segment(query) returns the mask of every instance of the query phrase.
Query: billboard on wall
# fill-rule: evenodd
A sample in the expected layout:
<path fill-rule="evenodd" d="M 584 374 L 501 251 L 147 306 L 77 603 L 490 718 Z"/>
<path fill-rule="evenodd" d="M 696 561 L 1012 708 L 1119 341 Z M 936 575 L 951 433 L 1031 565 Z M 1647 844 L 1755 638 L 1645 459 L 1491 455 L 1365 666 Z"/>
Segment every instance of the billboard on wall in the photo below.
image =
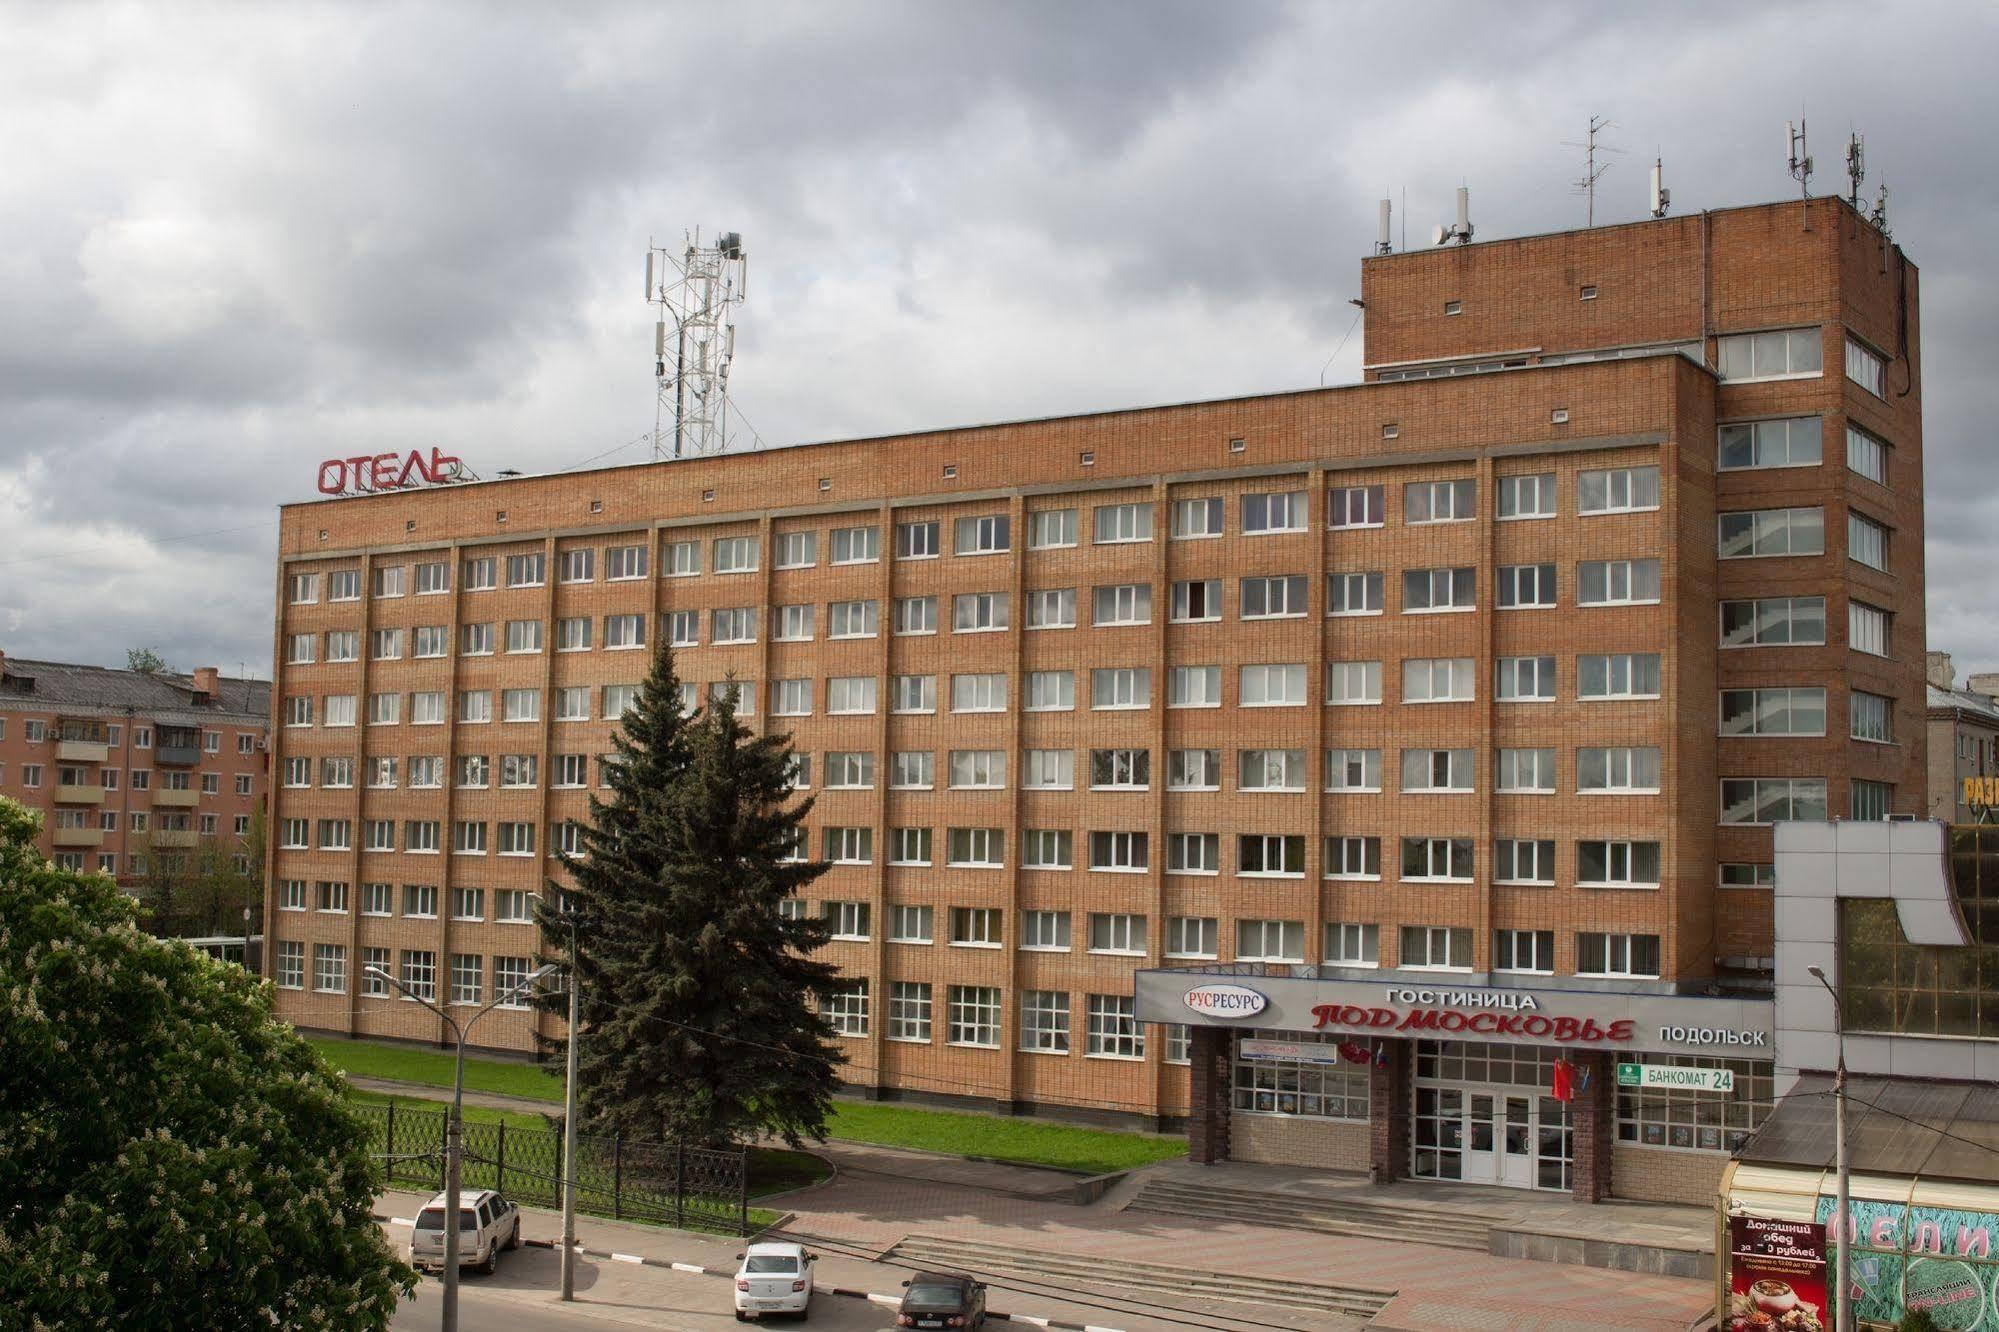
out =
<path fill-rule="evenodd" d="M 1740 1215 L 1730 1217 L 1730 1304 L 1723 1326 L 1731 1332 L 1823 1332 L 1832 1317 L 1828 1310 L 1825 1226 L 1820 1223 Z"/>
<path fill-rule="evenodd" d="M 1854 1247 L 1850 1263 L 1855 1321 L 1895 1324 L 1909 1311 L 1926 1310 L 1939 1327 L 1957 1332 L 1999 1332 L 1999 1261 L 1995 1261 L 1994 1243 L 1999 1237 L 1999 1214 L 1856 1198 L 1851 1200 L 1847 1230 Z M 1835 1198 L 1820 1195 L 1815 1215 L 1822 1225 L 1834 1217 Z"/>

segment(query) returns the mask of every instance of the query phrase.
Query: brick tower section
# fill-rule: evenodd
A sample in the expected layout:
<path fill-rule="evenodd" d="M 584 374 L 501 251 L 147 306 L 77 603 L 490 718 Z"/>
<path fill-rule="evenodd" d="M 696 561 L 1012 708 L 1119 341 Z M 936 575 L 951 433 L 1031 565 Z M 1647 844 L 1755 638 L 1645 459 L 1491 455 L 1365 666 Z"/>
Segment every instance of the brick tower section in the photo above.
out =
<path fill-rule="evenodd" d="M 1370 1102 L 1373 1108 L 1370 1118 L 1370 1176 L 1375 1183 L 1384 1184 L 1408 1175 L 1411 1149 L 1411 1043 L 1403 1040 L 1378 1041 L 1376 1059 L 1369 1071 Z"/>
<path fill-rule="evenodd" d="M 1587 1084 L 1569 1105 L 1573 1135 L 1572 1196 L 1577 1202 L 1596 1203 L 1611 1196 L 1612 1147 L 1614 1136 L 1614 1069 L 1612 1056 L 1601 1051 L 1567 1055 L 1577 1068 L 1578 1080 Z"/>

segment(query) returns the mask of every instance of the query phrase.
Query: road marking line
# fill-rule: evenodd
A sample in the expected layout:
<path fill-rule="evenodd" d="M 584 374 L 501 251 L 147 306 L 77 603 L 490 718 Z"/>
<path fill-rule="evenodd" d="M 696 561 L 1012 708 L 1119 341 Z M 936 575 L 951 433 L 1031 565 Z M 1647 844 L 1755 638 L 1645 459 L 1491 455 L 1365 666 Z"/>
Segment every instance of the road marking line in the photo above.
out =
<path fill-rule="evenodd" d="M 708 1270 L 701 1265 L 678 1262 L 671 1262 L 669 1265 L 672 1270 L 689 1273 L 700 1274 L 707 1274 Z"/>
<path fill-rule="evenodd" d="M 608 1255 L 612 1260 L 634 1264 L 644 1265 L 646 1260 L 641 1256 L 613 1252 Z"/>
<path fill-rule="evenodd" d="M 866 1298 L 871 1302 L 888 1305 L 899 1305 L 901 1301 L 899 1296 L 877 1293 L 869 1293 Z"/>
<path fill-rule="evenodd" d="M 1025 1323 L 1035 1326 L 1046 1328 L 1051 1326 L 1050 1320 L 1041 1317 L 1010 1313 L 1003 1316 L 1009 1321 Z"/>

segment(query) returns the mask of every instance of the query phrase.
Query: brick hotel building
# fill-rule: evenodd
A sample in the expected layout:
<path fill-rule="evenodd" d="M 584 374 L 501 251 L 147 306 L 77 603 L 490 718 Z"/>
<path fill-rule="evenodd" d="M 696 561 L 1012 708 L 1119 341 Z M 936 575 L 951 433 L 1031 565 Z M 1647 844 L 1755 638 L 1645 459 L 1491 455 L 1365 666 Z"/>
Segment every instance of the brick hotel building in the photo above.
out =
<path fill-rule="evenodd" d="M 1629 1049 L 1738 1071 L 1733 1094 L 1606 1090 L 1610 1065 L 1578 1103 L 1547 1096 L 1556 1049 L 1511 1035 L 1475 1043 L 1313 1031 L 1281 986 L 1395 984 L 1603 1015 L 1718 1002 L 1744 1044 L 1768 1027 L 1766 994 L 1773 946 L 1772 821 L 1917 815 L 1924 805 L 1923 521 L 1916 271 L 1842 200 L 1818 199 L 1369 258 L 1362 265 L 1368 367 L 1360 384 L 287 506 L 278 565 L 269 968 L 285 1015 L 303 1027 L 429 1041 L 439 1025 L 361 974 L 376 962 L 451 1003 L 486 999 L 533 964 L 527 905 L 599 779 L 610 728 L 661 638 L 675 643 L 693 703 L 733 680 L 753 725 L 792 734 L 815 805 L 806 853 L 835 862 L 799 909 L 826 914 L 850 989 L 831 1003 L 856 1083 L 891 1093 L 1191 1122 L 1197 1152 L 1631 1196 L 1698 1197 L 1770 1101 L 1770 1062 L 1675 1037 Z M 1138 977 L 1238 980 L 1268 1007 L 1262 1019 L 1203 1016 L 1191 991 L 1152 1012 Z M 489 1018 L 482 1041 L 527 1051 L 539 1018 L 526 1011 Z"/>

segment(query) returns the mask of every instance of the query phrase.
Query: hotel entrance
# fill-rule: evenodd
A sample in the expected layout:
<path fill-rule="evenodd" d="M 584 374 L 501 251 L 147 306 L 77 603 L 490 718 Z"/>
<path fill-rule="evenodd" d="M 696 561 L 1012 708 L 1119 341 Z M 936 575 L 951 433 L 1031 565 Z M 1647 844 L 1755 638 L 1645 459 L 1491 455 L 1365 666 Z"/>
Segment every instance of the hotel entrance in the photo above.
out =
<path fill-rule="evenodd" d="M 1538 1048 L 1453 1042 L 1417 1042 L 1413 1096 L 1411 1175 L 1417 1178 L 1556 1191 L 1570 1190 L 1574 1135 L 1567 1105 L 1549 1095 L 1556 1054 Z"/>

